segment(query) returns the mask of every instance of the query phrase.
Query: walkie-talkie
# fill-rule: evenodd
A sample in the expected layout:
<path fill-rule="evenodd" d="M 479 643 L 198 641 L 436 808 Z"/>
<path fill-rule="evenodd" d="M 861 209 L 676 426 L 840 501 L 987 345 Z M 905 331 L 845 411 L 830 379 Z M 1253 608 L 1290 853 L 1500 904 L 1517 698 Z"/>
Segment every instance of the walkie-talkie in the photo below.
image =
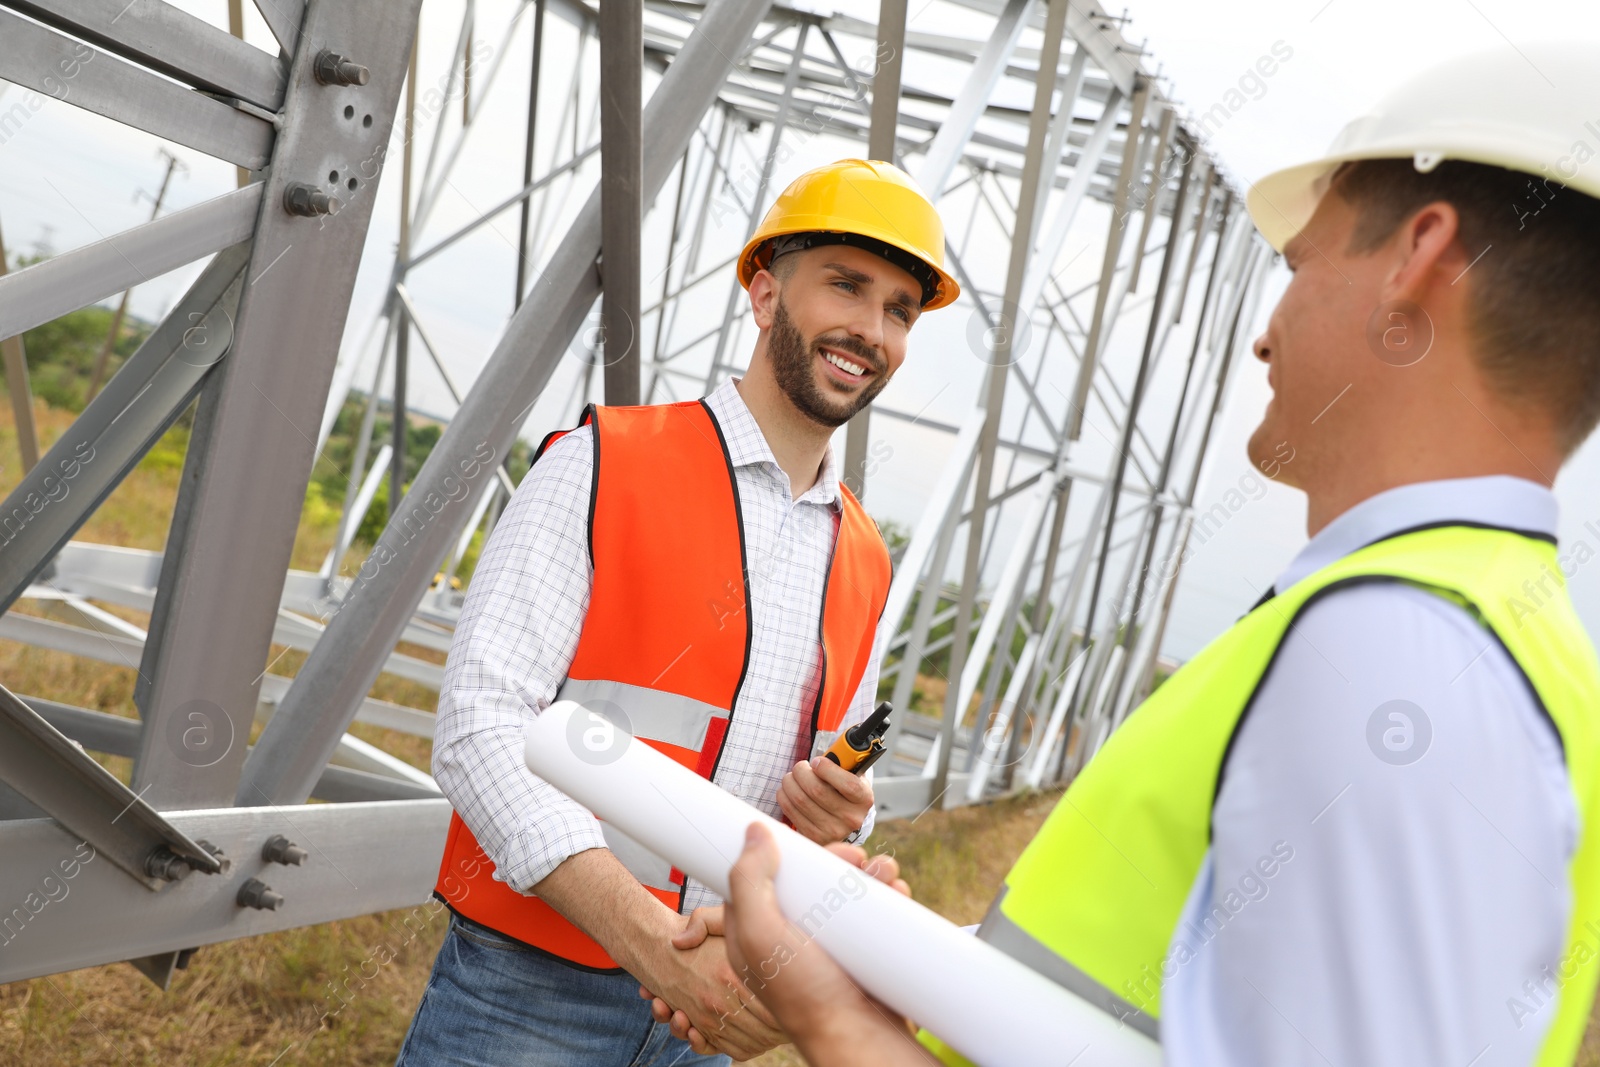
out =
<path fill-rule="evenodd" d="M 892 704 L 885 701 L 880 703 L 871 715 L 855 726 L 843 732 L 826 753 L 826 757 L 853 774 L 861 775 L 887 751 L 882 739 L 888 730 Z"/>

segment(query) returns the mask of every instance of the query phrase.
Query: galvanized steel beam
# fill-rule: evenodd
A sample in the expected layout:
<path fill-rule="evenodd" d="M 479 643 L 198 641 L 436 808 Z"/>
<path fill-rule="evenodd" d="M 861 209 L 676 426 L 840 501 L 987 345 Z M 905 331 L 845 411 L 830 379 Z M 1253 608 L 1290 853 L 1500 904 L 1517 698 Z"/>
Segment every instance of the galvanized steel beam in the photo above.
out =
<path fill-rule="evenodd" d="M 225 869 L 219 859 L 173 825 L 8 689 L 0 686 L 0 779 L 148 890 L 160 891 L 198 870 L 213 875 Z M 21 854 L 8 852 L 8 869 L 16 871 Z"/>
<path fill-rule="evenodd" d="M 257 183 L 133 228 L 113 236 L 0 277 L 0 337 L 12 336 L 94 303 L 168 271 L 251 238 L 262 203 L 262 186 Z"/>
<path fill-rule="evenodd" d="M 917 175 L 919 183 L 927 195 L 937 204 L 996 87 L 1005 70 L 1005 65 L 1039 0 L 1007 0 L 995 26 L 937 132 L 930 142 Z"/>
<path fill-rule="evenodd" d="M 187 839 L 206 839 L 233 861 L 228 872 L 216 877 L 190 877 L 160 893 L 129 893 L 124 875 L 92 851 L 85 860 L 79 838 L 50 820 L 0 821 L 0 852 L 15 859 L 0 867 L 0 898 L 13 910 L 0 915 L 0 983 L 403 907 L 422 906 L 419 920 L 442 907 L 429 903 L 451 811 L 448 801 L 440 798 L 386 802 L 172 812 L 167 819 Z M 286 865 L 262 858 L 266 841 L 280 834 L 311 853 L 303 866 Z M 276 910 L 243 906 L 238 898 L 244 883 L 255 877 L 285 898 Z"/>
<path fill-rule="evenodd" d="M 181 85 L 103 51 L 0 8 L 0 78 L 255 171 L 267 164 L 274 136 L 273 125 L 262 118 Z"/>
<path fill-rule="evenodd" d="M 4 5 L 183 83 L 247 101 L 269 111 L 276 111 L 283 100 L 285 68 L 279 59 L 161 0 L 28 0 L 5 0 Z"/>

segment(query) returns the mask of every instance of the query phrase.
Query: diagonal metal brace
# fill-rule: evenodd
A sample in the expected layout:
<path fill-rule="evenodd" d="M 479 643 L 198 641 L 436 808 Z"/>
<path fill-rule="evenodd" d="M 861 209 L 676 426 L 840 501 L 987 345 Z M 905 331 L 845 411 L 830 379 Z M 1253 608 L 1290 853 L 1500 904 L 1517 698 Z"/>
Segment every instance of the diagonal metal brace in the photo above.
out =
<path fill-rule="evenodd" d="M 167 316 L 49 450 L 0 503 L 0 614 L 50 567 L 56 555 L 182 413 L 206 377 L 231 349 L 233 318 L 252 244 L 247 241 L 221 251 Z"/>
<path fill-rule="evenodd" d="M 0 685 L 0 778 L 146 887 L 155 892 L 197 870 L 213 875 L 227 870 L 228 862 L 184 834 L 12 692 Z"/>

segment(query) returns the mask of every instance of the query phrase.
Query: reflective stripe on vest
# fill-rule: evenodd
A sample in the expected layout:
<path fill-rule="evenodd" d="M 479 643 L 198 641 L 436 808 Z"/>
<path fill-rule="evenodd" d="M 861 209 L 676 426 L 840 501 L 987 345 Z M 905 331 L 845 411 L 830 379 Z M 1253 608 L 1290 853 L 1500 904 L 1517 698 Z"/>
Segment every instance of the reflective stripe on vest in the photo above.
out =
<path fill-rule="evenodd" d="M 1003 912 L 1001 905 L 1008 891 L 1003 884 L 999 895 L 988 911 L 976 935 L 981 939 L 1081 998 L 1154 1039 L 1159 1040 L 1159 1022 L 1110 990 L 1037 939 Z"/>
<path fill-rule="evenodd" d="M 750 645 L 748 565 L 734 472 L 721 428 L 703 400 L 643 406 L 587 406 L 579 425 L 593 423 L 595 458 L 588 541 L 594 581 L 577 648 L 556 698 L 573 699 L 708 779 L 714 775 L 748 664 Z M 813 732 L 837 730 L 866 671 L 891 576 L 889 554 L 876 525 L 841 483 L 842 513 L 824 587 L 818 630 L 823 673 L 814 705 L 803 710 Z M 619 970 L 603 949 L 541 900 L 517 892 L 494 877 L 495 867 L 459 816 L 453 816 L 434 894 L 464 916 L 574 964 L 598 970 Z M 685 878 L 666 861 L 602 822 L 606 845 L 659 901 L 681 911 Z M 565 431 L 546 436 L 535 458 Z"/>
<path fill-rule="evenodd" d="M 730 716 L 727 710 L 674 693 L 603 679 L 576 679 L 568 677 L 559 688 L 555 700 L 574 700 L 636 738 L 646 741 L 694 769 L 717 758 Z M 601 827 L 608 848 L 631 874 L 647 887 L 678 893 L 685 879 L 667 861 L 602 820 Z"/>
<path fill-rule="evenodd" d="M 656 741 L 698 754 L 703 750 L 709 737 L 721 736 L 731 715 L 728 710 L 678 694 L 607 679 L 577 679 L 568 677 L 559 688 L 555 699 L 575 701 L 611 720 L 636 738 Z M 712 734 L 713 724 L 720 722 L 718 733 Z"/>
<path fill-rule="evenodd" d="M 675 871 L 670 862 L 658 856 L 611 824 L 601 821 L 600 825 L 607 849 L 611 851 L 629 872 L 645 886 L 676 894 L 680 891 L 683 880 Z"/>
<path fill-rule="evenodd" d="M 1600 968 L 1575 965 L 1594 956 L 1589 922 L 1600 923 L 1600 662 L 1568 598 L 1554 543 L 1531 534 L 1446 523 L 1394 535 L 1351 553 L 1257 606 L 1176 672 L 1108 738 L 1099 754 L 1084 768 L 1010 872 L 993 910 L 1006 921 L 985 922 L 986 937 L 1040 972 L 1055 978 L 1062 963 L 1092 980 L 1101 991 L 1085 998 L 1123 1017 L 1104 997 L 1115 996 L 1153 1022 L 1160 1016 L 1162 981 L 1203 947 L 1177 924 L 1210 844 L 1212 811 L 1232 740 L 1293 621 L 1316 599 L 1338 589 L 1372 582 L 1405 582 L 1464 607 L 1516 662 L 1560 736 L 1582 831 L 1569 872 L 1573 906 L 1564 955 L 1551 964 L 1564 981 L 1557 1011 L 1536 1063 L 1541 1067 L 1572 1064 L 1583 1033 Z M 1562 583 L 1556 594 L 1530 605 L 1523 583 L 1549 581 Z M 920 1039 L 950 1065 L 966 1061 L 925 1031 Z"/>

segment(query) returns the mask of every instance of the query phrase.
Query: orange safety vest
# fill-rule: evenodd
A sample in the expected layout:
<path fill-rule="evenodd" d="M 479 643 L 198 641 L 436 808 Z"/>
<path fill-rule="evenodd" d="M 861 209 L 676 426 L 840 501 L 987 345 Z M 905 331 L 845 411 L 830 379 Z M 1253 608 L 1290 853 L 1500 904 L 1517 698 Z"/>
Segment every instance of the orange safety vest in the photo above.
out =
<path fill-rule="evenodd" d="M 748 564 L 732 464 L 720 426 L 703 400 L 639 406 L 586 406 L 578 425 L 593 423 L 596 453 L 588 531 L 593 587 L 573 661 L 556 697 L 620 710 L 633 735 L 708 779 L 713 777 L 748 664 L 751 644 Z M 838 729 L 867 668 L 891 578 L 891 559 L 877 526 L 842 482 L 843 511 L 825 583 L 819 631 L 823 680 L 811 713 L 811 734 Z M 434 895 L 458 914 L 571 963 L 594 970 L 621 971 L 601 946 L 536 896 L 523 895 L 494 877 L 495 867 L 458 814 L 453 814 Z M 607 846 L 655 897 L 681 912 L 686 878 L 680 871 L 603 822 Z M 566 431 L 546 435 L 534 459 Z"/>

